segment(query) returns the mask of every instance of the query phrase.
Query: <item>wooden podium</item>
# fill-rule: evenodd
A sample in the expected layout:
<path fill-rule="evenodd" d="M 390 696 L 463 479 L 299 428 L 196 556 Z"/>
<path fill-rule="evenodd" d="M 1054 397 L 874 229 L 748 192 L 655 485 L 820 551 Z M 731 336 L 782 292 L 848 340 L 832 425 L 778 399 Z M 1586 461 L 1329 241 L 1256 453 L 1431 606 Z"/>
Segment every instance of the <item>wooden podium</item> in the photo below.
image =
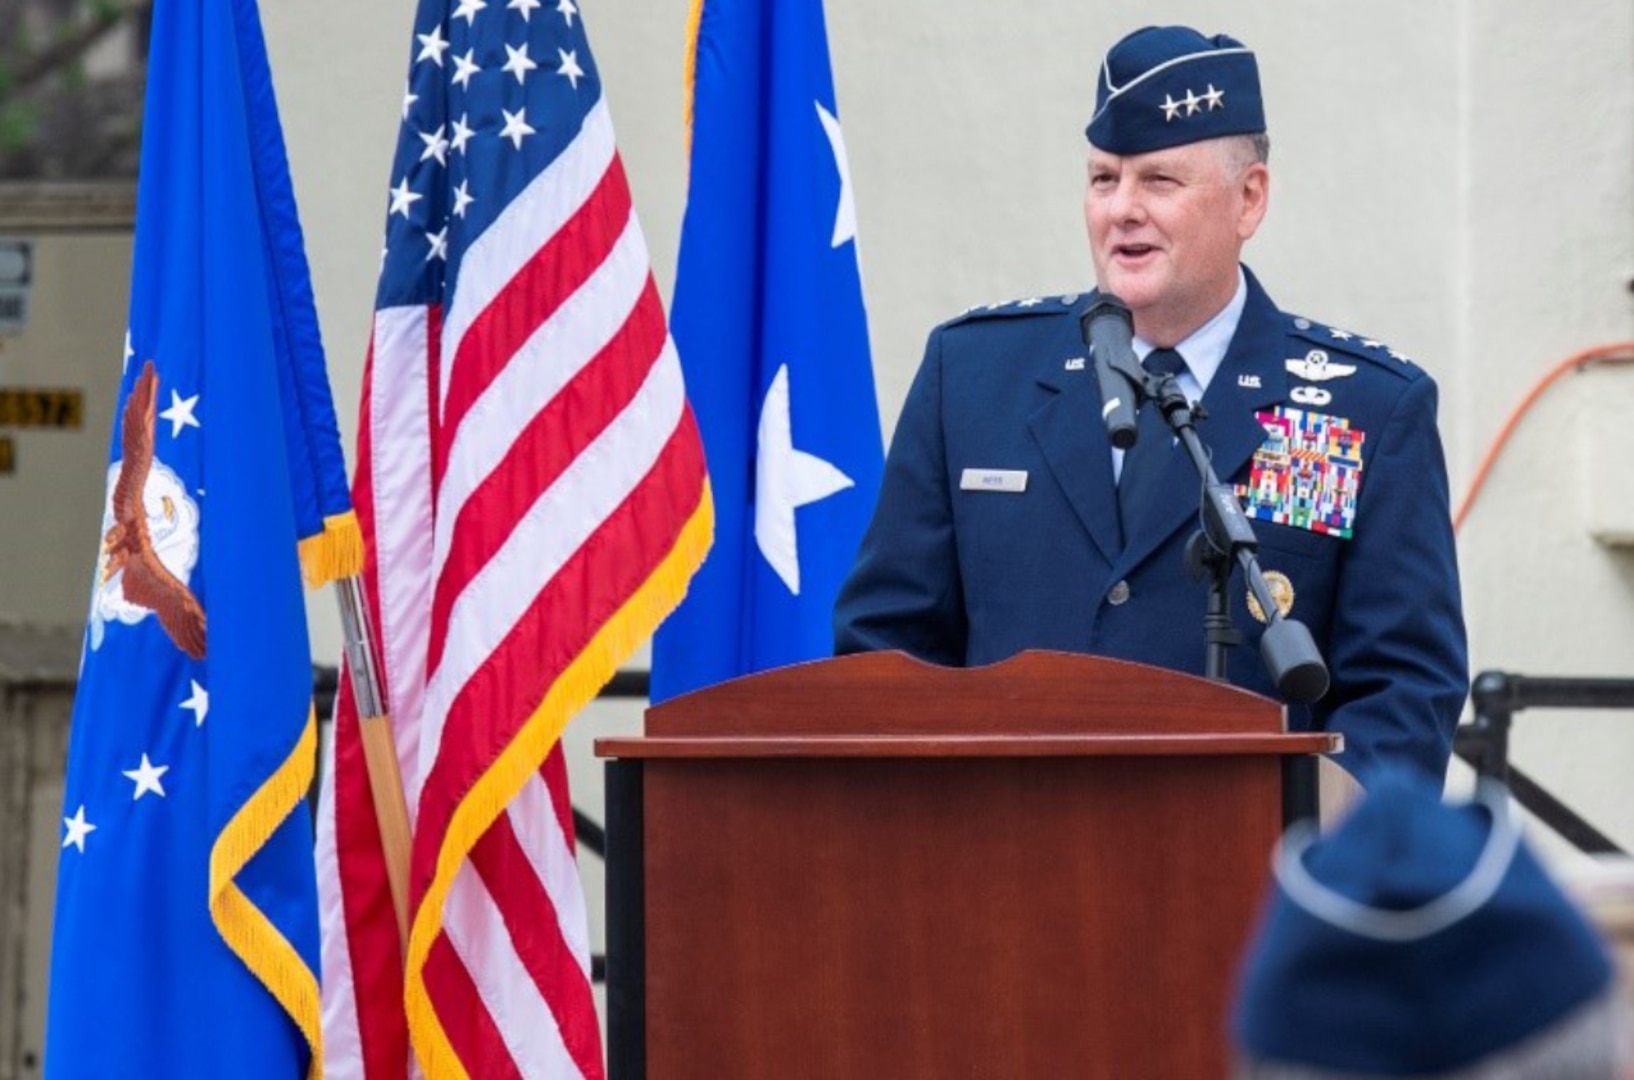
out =
<path fill-rule="evenodd" d="M 613 1080 L 1018 1077 L 1204 1080 L 1227 1074 L 1224 1028 L 1232 976 L 1267 884 L 1270 852 L 1286 817 L 1315 791 L 1285 798 L 1290 778 L 1339 744 L 1335 735 L 1284 733 L 1281 705 L 1242 690 L 1141 665 L 1059 653 L 1027 653 L 985 669 L 941 669 L 892 652 L 802 664 L 724 683 L 648 710 L 645 738 L 603 739 L 595 747 L 607 763 L 609 1059 Z"/>

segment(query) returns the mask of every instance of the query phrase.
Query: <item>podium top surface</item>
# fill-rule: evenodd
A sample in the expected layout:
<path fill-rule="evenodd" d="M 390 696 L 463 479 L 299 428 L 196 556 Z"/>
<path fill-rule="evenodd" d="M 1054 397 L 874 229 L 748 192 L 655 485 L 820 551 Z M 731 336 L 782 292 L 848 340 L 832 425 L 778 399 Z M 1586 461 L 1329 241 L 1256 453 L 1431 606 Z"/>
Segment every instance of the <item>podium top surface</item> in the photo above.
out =
<path fill-rule="evenodd" d="M 930 665 L 898 652 L 867 653 L 799 664 L 733 680 L 675 698 L 646 712 L 645 738 L 598 740 L 597 751 L 602 756 L 690 756 L 717 752 L 782 757 L 815 739 L 839 755 L 928 752 L 955 756 L 1030 753 L 1117 753 L 1232 752 L 1315 753 L 1337 749 L 1337 736 L 1286 733 L 1284 707 L 1278 702 L 1226 684 L 1140 664 L 1069 653 L 1028 651 L 994 665 L 965 669 Z"/>

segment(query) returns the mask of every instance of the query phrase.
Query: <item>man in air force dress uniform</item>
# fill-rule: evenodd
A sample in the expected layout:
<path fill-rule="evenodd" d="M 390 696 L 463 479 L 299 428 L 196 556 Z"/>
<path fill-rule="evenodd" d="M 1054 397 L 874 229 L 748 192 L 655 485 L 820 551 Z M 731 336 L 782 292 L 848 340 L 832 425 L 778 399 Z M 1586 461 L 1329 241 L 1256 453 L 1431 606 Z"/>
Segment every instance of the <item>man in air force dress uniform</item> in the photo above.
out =
<path fill-rule="evenodd" d="M 1408 358 L 1363 334 L 1282 311 L 1239 259 L 1269 207 L 1268 143 L 1255 55 L 1233 38 L 1155 26 L 1128 35 L 1107 53 L 1091 122 L 1085 214 L 1097 282 L 1132 309 L 1136 352 L 1149 369 L 1165 368 L 1207 413 L 1197 428 L 1222 479 L 1235 484 L 1260 539 L 1259 557 L 1285 610 L 1308 625 L 1331 670 L 1332 688 L 1313 708 L 1290 708 L 1290 727 L 1341 732 L 1347 744 L 1338 762 L 1363 781 L 1379 762 L 1406 765 L 1441 778 L 1467 687 L 1466 647 L 1434 382 Z M 1198 521 L 1200 481 L 1153 408 L 1143 409 L 1139 443 L 1127 453 L 1111 447 L 1101 420 L 1101 399 L 1078 321 L 1097 294 L 1030 298 L 970 311 L 933 329 L 893 440 L 876 514 L 836 608 L 837 652 L 896 648 L 941 665 L 985 665 L 1029 648 L 1078 651 L 1202 674 L 1205 589 L 1186 574 L 1182 552 Z M 1247 689 L 1276 696 L 1256 652 L 1261 629 L 1239 574 L 1232 585 L 1232 616 L 1247 646 L 1233 651 L 1231 680 Z"/>

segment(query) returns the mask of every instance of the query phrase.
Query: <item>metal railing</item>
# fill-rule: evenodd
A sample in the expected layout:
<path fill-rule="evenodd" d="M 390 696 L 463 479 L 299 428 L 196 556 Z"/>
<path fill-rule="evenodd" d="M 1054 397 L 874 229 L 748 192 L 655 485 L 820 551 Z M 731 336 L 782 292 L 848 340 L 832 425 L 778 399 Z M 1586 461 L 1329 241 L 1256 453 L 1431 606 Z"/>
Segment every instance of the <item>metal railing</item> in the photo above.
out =
<path fill-rule="evenodd" d="M 1634 709 L 1634 679 L 1538 677 L 1488 670 L 1478 675 L 1472 688 L 1473 720 L 1456 732 L 1454 752 L 1481 775 L 1505 781 L 1518 804 L 1579 849 L 1589 854 L 1626 854 L 1623 848 L 1580 816 L 1574 810 L 1509 762 L 1509 738 L 1515 714 L 1529 708 L 1553 707 L 1579 709 Z"/>

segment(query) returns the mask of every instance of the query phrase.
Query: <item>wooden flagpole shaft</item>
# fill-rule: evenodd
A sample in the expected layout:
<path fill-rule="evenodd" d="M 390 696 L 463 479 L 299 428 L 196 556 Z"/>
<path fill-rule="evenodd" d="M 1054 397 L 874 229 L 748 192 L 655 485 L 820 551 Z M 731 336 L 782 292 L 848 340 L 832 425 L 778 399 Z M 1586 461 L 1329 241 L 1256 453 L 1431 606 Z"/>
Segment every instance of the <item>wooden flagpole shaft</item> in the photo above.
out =
<path fill-rule="evenodd" d="M 402 947 L 406 956 L 409 921 L 409 871 L 411 832 L 405 794 L 391 722 L 384 705 L 361 577 L 352 576 L 336 581 L 343 626 L 344 646 L 360 723 L 361 741 L 380 835 L 388 883 Z"/>

